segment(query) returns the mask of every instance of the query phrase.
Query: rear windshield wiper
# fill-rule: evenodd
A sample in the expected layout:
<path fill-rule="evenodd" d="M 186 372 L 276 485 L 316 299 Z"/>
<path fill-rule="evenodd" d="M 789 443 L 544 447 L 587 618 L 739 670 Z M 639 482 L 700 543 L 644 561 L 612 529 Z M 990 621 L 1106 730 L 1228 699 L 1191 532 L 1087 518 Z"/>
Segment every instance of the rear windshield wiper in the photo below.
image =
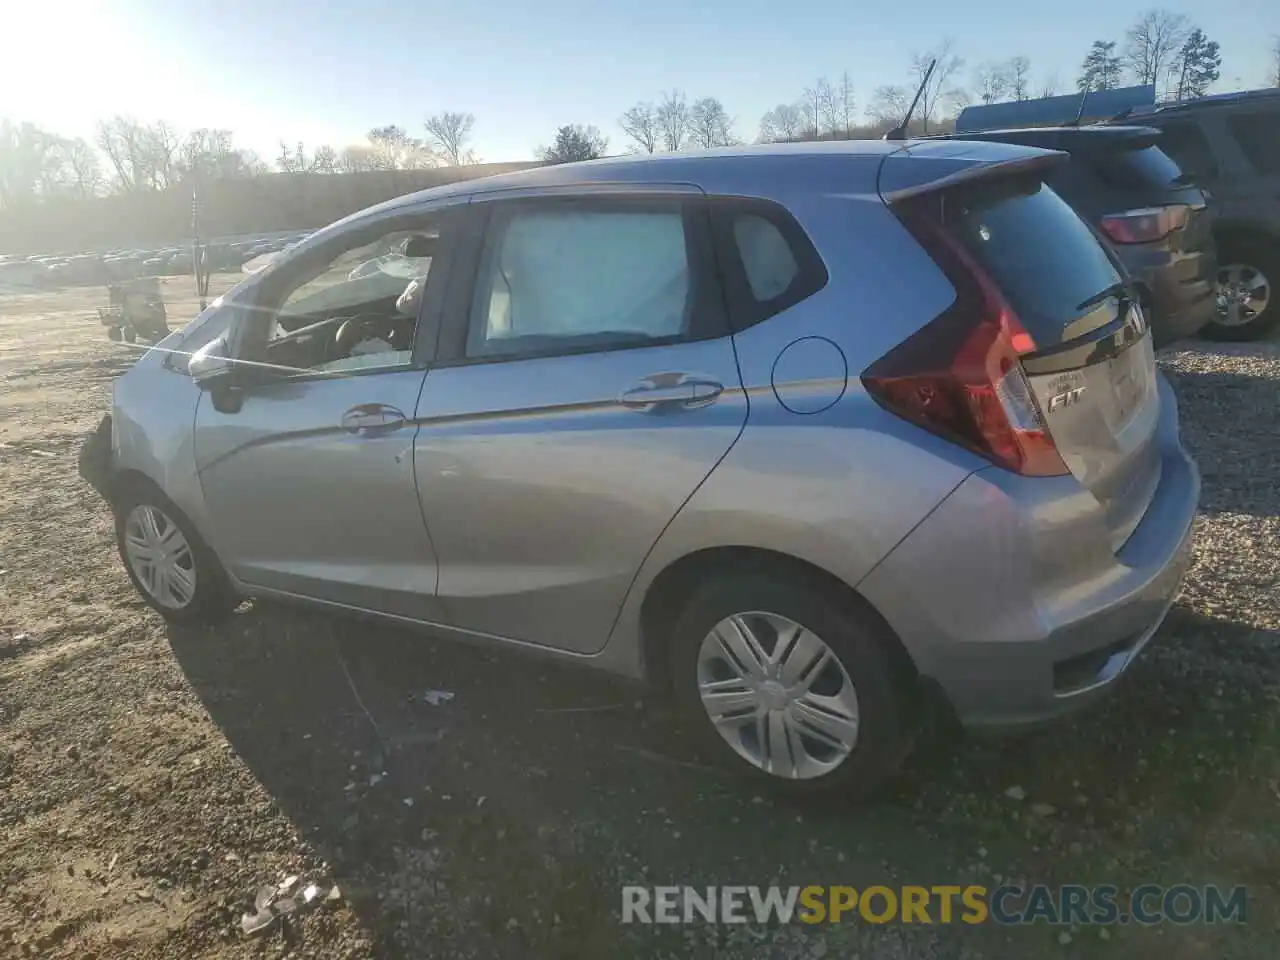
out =
<path fill-rule="evenodd" d="M 1078 304 L 1075 310 L 1083 311 L 1094 306 L 1111 297 L 1115 297 L 1123 301 L 1133 300 L 1131 285 L 1129 281 L 1121 280 L 1114 283 Z"/>

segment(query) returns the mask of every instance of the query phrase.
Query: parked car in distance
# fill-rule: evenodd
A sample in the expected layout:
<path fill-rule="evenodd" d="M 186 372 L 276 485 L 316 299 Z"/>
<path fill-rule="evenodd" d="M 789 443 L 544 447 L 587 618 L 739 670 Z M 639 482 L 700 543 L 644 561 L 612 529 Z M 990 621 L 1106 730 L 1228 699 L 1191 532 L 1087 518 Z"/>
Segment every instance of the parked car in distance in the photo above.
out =
<path fill-rule="evenodd" d="M 1130 274 L 1144 283 L 1150 295 L 1149 318 L 1156 348 L 1196 334 L 1216 316 L 1216 264 L 1210 214 L 1204 194 L 1157 145 L 1161 132 L 1149 127 L 1093 125 L 982 131 L 962 135 L 963 139 L 1009 143 L 1065 151 L 1072 162 L 1059 166 L 1045 177 L 1054 190 L 1107 238 Z"/>
<path fill-rule="evenodd" d="M 1218 95 L 1133 112 L 1123 123 L 1136 122 L 1162 130 L 1161 148 L 1212 195 L 1215 210 L 1214 227 L 1218 252 L 1219 311 L 1203 334 L 1219 340 L 1256 340 L 1272 334 L 1280 323 L 1280 177 L 1280 90 L 1262 90 Z"/>
<path fill-rule="evenodd" d="M 668 686 L 710 751 L 780 790 L 802 794 L 873 789 L 897 769 L 927 696 L 941 696 L 967 726 L 1012 727 L 1053 719 L 1101 697 L 1141 652 L 1166 614 L 1186 570 L 1200 475 L 1180 441 L 1175 396 L 1157 368 L 1143 311 L 1099 238 L 1043 180 L 1065 155 L 996 143 L 874 141 L 771 145 L 553 166 L 440 187 L 377 206 L 318 232 L 237 287 L 116 380 L 111 412 L 81 450 L 80 471 L 111 503 L 123 566 L 146 603 L 174 622 L 225 617 L 245 597 L 282 597 L 424 625 L 448 636 L 551 656 Z M 408 280 L 380 271 L 351 280 L 352 267 L 403 241 L 411 256 L 432 245 L 426 275 Z"/>

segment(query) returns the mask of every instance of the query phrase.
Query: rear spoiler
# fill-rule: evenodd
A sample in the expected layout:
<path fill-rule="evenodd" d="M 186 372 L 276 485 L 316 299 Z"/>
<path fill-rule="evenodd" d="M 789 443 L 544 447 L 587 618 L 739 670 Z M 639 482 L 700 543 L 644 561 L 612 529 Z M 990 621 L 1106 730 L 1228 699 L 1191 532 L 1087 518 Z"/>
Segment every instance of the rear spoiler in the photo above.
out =
<path fill-rule="evenodd" d="M 919 155 L 907 147 L 886 157 L 881 163 L 877 186 L 882 199 L 888 204 L 970 182 L 1020 173 L 1046 170 L 1066 161 L 1069 155 L 1062 152 L 1031 149 L 1010 156 L 1006 150 L 999 151 L 1006 159 L 984 159 L 981 149 L 968 151 L 949 156 L 932 156 L 909 164 L 901 161 Z M 957 143 L 952 141 L 953 146 L 975 148 L 981 145 L 974 143 Z"/>

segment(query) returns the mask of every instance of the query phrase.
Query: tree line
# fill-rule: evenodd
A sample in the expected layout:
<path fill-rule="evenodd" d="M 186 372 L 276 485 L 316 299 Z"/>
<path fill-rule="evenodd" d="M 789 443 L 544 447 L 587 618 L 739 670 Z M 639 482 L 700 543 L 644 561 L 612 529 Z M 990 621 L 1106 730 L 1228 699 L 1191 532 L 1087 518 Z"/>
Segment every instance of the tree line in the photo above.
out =
<path fill-rule="evenodd" d="M 110 193 L 131 193 L 161 190 L 201 179 L 234 179 L 261 176 L 271 172 L 348 173 L 383 170 L 406 170 L 477 162 L 471 145 L 476 117 L 468 112 L 443 111 L 425 119 L 422 137 L 414 137 L 397 124 L 374 128 L 367 133 L 364 143 L 342 146 L 279 143 L 279 153 L 268 159 L 235 143 L 231 130 L 201 127 L 183 134 L 166 121 L 146 123 L 120 115 L 98 122 L 92 139 L 63 137 L 33 124 L 0 119 L 0 210 L 46 199 L 79 199 Z"/>
<path fill-rule="evenodd" d="M 1221 57 L 1218 43 L 1210 39 L 1184 15 L 1161 9 L 1153 9 L 1144 12 L 1127 31 L 1122 40 L 1095 40 L 1083 61 L 1076 87 L 1082 92 L 1112 89 L 1128 83 L 1154 86 L 1160 99 L 1182 100 L 1202 97 L 1221 76 Z M 1280 36 L 1273 39 L 1274 75 L 1268 78 L 1274 86 L 1280 86 Z"/>
<path fill-rule="evenodd" d="M 421 168 L 475 163 L 473 113 L 444 110 L 425 119 L 419 136 L 396 124 L 370 129 L 363 143 L 341 146 L 280 142 L 278 153 L 269 159 L 236 144 L 229 130 L 201 128 L 181 134 L 167 122 L 144 123 L 120 115 L 98 123 L 93 139 L 60 137 L 33 124 L 0 120 L 0 209 L 43 199 L 158 190 L 202 178 L 243 178 L 278 172 L 340 173 Z M 689 97 L 677 88 L 631 105 L 617 119 L 629 152 L 648 153 L 729 146 L 751 139 L 762 142 L 813 139 L 878 137 L 902 120 L 917 88 L 922 91 L 910 132 L 924 134 L 952 129 L 954 117 L 965 105 L 1052 96 L 1061 92 L 1057 75 L 1035 77 L 1029 57 L 1017 55 L 968 67 L 950 39 L 911 54 L 903 82 L 875 86 L 861 110 L 847 70 L 836 79 L 821 76 L 795 96 L 764 111 L 753 134 L 742 137 L 736 120 L 716 96 Z M 1204 96 L 1221 75 L 1220 46 L 1184 16 L 1160 8 L 1143 12 L 1119 40 L 1095 40 L 1081 63 L 1074 89 L 1081 91 L 1109 90 L 1130 83 L 1155 85 L 1160 99 L 1188 99 Z M 572 123 L 559 127 L 550 145 L 537 149 L 537 158 L 553 164 L 606 156 L 610 140 L 595 126 Z M 1280 88 L 1280 38 L 1270 41 L 1267 83 Z"/>

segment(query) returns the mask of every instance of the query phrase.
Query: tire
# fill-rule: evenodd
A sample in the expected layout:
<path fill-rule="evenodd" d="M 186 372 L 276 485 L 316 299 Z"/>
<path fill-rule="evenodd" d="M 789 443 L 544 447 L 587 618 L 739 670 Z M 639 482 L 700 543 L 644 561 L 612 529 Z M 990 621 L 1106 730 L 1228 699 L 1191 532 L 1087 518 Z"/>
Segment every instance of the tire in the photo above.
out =
<path fill-rule="evenodd" d="M 136 342 L 136 333 L 134 329 L 130 327 L 123 329 L 123 338 L 125 342 L 132 344 Z"/>
<path fill-rule="evenodd" d="M 239 603 L 220 562 L 185 515 L 152 484 L 135 481 L 113 498 L 117 550 L 131 582 L 144 601 L 168 621 L 179 623 L 215 623 L 228 617 Z M 164 571 L 173 570 L 169 575 L 149 575 L 146 571 L 155 566 L 144 559 L 145 555 L 155 555 L 157 542 L 169 544 Z M 148 529 L 147 518 L 154 524 Z"/>
<path fill-rule="evenodd" d="M 1203 328 L 1202 337 L 1218 341 L 1250 341 L 1262 339 L 1274 331 L 1280 322 L 1280 247 L 1262 238 L 1222 238 L 1219 248 L 1219 311 L 1216 318 Z M 1254 296 L 1252 300 L 1237 301 L 1246 290 Z M 1257 298 L 1265 291 L 1264 305 L 1259 310 Z M 1237 317 L 1236 322 L 1228 322 L 1227 316 Z"/>
<path fill-rule="evenodd" d="M 107 327 L 107 335 L 109 339 L 114 342 L 120 342 L 123 336 L 121 328 L 117 327 Z"/>
<path fill-rule="evenodd" d="M 803 577 L 752 572 L 729 572 L 697 589 L 677 619 L 669 650 L 670 678 L 679 706 L 710 755 L 775 792 L 790 796 L 855 798 L 875 793 L 895 775 L 911 746 L 905 719 L 910 692 L 889 652 L 895 641 L 873 615 L 851 599 Z M 805 634 L 779 632 L 758 647 L 770 658 L 779 659 L 777 644 L 788 643 L 788 654 L 771 668 L 777 678 L 737 682 L 746 672 L 731 664 L 732 653 L 709 634 L 731 630 L 736 621 L 764 639 L 780 624 L 800 625 Z M 821 662 L 825 656 L 811 638 L 832 655 L 825 666 L 808 674 L 809 696 L 820 697 L 823 727 L 848 741 L 849 718 L 854 719 L 854 736 L 848 748 L 814 736 L 812 702 L 786 693 L 804 688 L 802 664 Z M 705 683 L 721 683 L 720 697 L 740 696 L 741 711 L 725 710 L 719 725 L 715 724 L 701 694 Z M 767 767 L 761 757 L 770 753 Z M 853 699 L 845 685 L 852 684 Z"/>

